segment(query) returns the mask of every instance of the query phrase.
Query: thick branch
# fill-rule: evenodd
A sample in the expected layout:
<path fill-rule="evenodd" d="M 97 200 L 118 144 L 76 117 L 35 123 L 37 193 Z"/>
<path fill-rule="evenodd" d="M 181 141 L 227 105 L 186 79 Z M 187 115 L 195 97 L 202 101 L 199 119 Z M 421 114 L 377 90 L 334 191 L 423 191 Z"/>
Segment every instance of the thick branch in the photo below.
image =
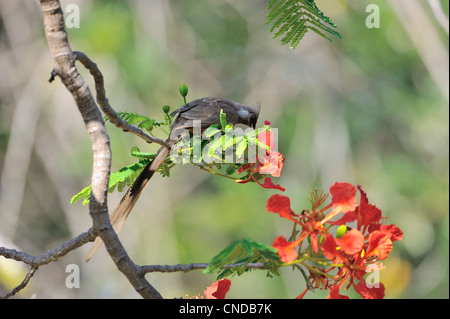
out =
<path fill-rule="evenodd" d="M 139 274 L 139 267 L 132 262 L 118 238 L 110 223 L 107 205 L 107 196 L 111 162 L 111 151 L 107 132 L 99 110 L 88 87 L 75 67 L 75 57 L 70 47 L 64 27 L 63 14 L 58 0 L 40 0 L 44 19 L 45 33 L 51 53 L 55 61 L 55 72 L 72 95 L 82 116 L 91 139 L 93 154 L 92 188 L 89 206 L 90 214 L 92 218 L 94 231 L 99 234 L 104 242 L 108 252 L 118 268 L 127 278 L 136 290 L 145 298 L 161 298 L 160 294 L 152 287 L 144 277 Z"/>

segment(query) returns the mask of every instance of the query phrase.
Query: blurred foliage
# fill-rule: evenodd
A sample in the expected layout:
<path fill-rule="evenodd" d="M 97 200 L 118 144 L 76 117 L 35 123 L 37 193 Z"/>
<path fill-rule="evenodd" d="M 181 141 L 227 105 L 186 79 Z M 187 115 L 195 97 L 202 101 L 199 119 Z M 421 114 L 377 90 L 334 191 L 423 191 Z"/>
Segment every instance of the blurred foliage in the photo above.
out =
<path fill-rule="evenodd" d="M 154 118 L 167 103 L 173 110 L 183 104 L 177 86 L 184 81 L 189 87 L 189 99 L 218 95 L 246 104 L 262 101 L 260 125 L 268 119 L 278 131 L 278 148 L 287 157 L 280 180 L 296 212 L 307 206 L 307 197 L 314 188 L 327 190 L 337 180 L 363 185 L 371 201 L 405 232 L 404 241 L 396 244 L 397 254 L 390 257 L 381 276 L 388 298 L 449 298 L 448 90 L 443 92 L 441 84 L 448 80 L 448 35 L 440 28 L 426 1 L 411 1 L 409 9 L 416 19 L 406 19 L 406 12 L 394 1 L 370 1 L 380 7 L 380 29 L 369 29 L 365 25 L 367 3 L 355 0 L 317 1 L 318 7 L 333 19 L 342 38 L 329 42 L 310 31 L 293 51 L 273 39 L 266 24 L 267 2 L 257 0 L 235 1 L 180 0 L 162 1 L 70 1 L 80 6 L 80 29 L 67 29 L 72 49 L 84 52 L 97 63 L 105 78 L 107 96 L 115 110 L 146 114 Z M 53 64 L 46 46 L 38 4 L 24 0 L 0 2 L 0 67 L 8 76 L 0 78 L 0 173 L 5 177 L 12 169 L 7 158 L 18 158 L 16 165 L 27 173 L 0 184 L 0 235 L 6 236 L 22 250 L 38 254 L 87 229 L 91 223 L 85 206 L 69 204 L 71 196 L 90 182 L 91 152 L 89 139 L 71 98 L 59 82 L 46 83 Z M 265 202 L 273 192 L 252 184 L 239 185 L 231 181 L 215 178 L 194 167 L 180 165 L 173 170 L 169 179 L 153 178 L 123 229 L 121 237 L 132 258 L 140 264 L 167 264 L 206 262 L 235 240 L 248 237 L 269 246 L 277 235 L 288 233 L 290 226 L 270 217 L 265 210 Z M 38 273 L 33 279 L 33 292 L 39 297 L 137 297 L 135 293 L 103 251 L 87 265 L 83 261 L 88 247 L 84 247 Z M 231 277 L 230 298 L 293 298 L 306 288 L 303 278 L 286 270 L 270 280 L 264 272 L 253 271 L 245 276 Z M 186 274 L 149 274 L 148 279 L 168 298 L 202 292 L 216 277 L 193 272 Z M 128 165 L 130 145 L 138 145 L 143 152 L 154 148 L 108 124 L 113 152 L 113 170 Z M 80 264 L 82 279 L 80 289 L 67 289 L 64 283 L 68 263 Z M 20 117 L 31 137 L 16 150 L 8 143 L 19 133 L 11 123 L 15 117 Z M 16 210 L 7 206 L 6 184 L 21 204 Z M 429 22 L 425 35 L 417 31 L 424 26 L 422 18 Z M 120 195 L 109 199 L 110 210 L 120 199 Z M 21 104 L 27 106 L 29 117 L 18 111 Z M 89 74 L 79 66 L 85 80 L 92 85 Z M 447 16 L 449 1 L 441 1 Z M 307 297 L 323 298 L 321 291 Z M 0 295 L 5 281 L 0 277 Z M 440 65 L 444 56 L 447 65 Z"/>

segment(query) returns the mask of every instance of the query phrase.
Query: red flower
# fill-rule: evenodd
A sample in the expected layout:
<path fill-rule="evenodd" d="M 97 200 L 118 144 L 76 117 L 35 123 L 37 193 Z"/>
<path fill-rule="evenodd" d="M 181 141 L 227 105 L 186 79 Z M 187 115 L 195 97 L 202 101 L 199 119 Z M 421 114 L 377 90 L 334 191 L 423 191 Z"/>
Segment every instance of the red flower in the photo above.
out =
<path fill-rule="evenodd" d="M 262 143 L 268 146 L 270 150 L 274 149 L 275 147 L 275 143 L 274 145 L 275 140 L 273 131 L 267 130 L 265 130 L 258 134 L 257 139 Z"/>
<path fill-rule="evenodd" d="M 384 234 L 379 231 L 375 231 L 369 235 L 368 245 L 364 243 L 364 238 L 358 230 L 352 229 L 339 239 L 334 239 L 332 235 L 328 234 L 320 247 L 326 258 L 331 260 L 336 264 L 343 264 L 343 267 L 339 269 L 335 277 L 344 282 L 349 278 L 349 285 L 353 285 L 356 291 L 364 298 L 382 298 L 384 295 L 384 286 L 381 290 L 375 287 L 368 287 L 364 279 L 368 264 L 373 268 L 373 264 L 376 260 L 380 260 L 386 258 L 392 249 L 392 243 L 386 234 Z M 336 296 L 330 291 L 329 299 Z M 355 280 L 359 280 L 359 284 L 355 284 Z"/>
<path fill-rule="evenodd" d="M 225 278 L 215 282 L 204 291 L 205 298 L 208 299 L 224 299 L 226 294 L 229 290 L 231 283 L 232 282 L 228 279 Z"/>
<path fill-rule="evenodd" d="M 285 160 L 282 154 L 278 152 L 274 151 L 271 151 L 265 155 L 262 159 L 262 163 L 260 158 L 258 158 L 258 163 L 256 168 L 259 173 L 262 174 L 269 174 L 273 176 L 274 177 L 280 177 L 282 169 L 284 164 L 284 160 Z"/>
<path fill-rule="evenodd" d="M 327 298 L 349 298 L 339 293 L 342 286 L 346 290 L 352 286 L 364 298 L 384 298 L 384 287 L 380 282 L 375 285 L 366 283 L 368 272 L 384 268 L 380 261 L 387 258 L 393 247 L 392 242 L 403 239 L 403 232 L 396 225 L 382 225 L 386 219 L 381 217 L 381 212 L 376 206 L 369 203 L 367 195 L 360 186 L 355 187 L 347 183 L 336 183 L 330 188 L 331 198 L 331 203 L 321 208 L 328 197 L 321 192 L 314 191 L 310 196 L 311 210 L 303 210 L 301 214 L 297 214 L 291 209 L 289 197 L 277 194 L 270 197 L 267 202 L 266 207 L 267 211 L 279 214 L 279 216 L 295 223 L 292 233 L 294 240 L 290 243 L 285 237 L 280 236 L 275 239 L 272 246 L 277 250 L 280 261 L 287 263 L 293 263 L 297 266 L 304 265 L 310 272 L 310 282 L 305 290 L 296 298 L 302 298 L 311 287 L 331 290 Z M 357 220 L 356 228 L 344 227 L 339 228 L 336 239 L 331 231 L 333 225 L 341 225 Z M 327 269 L 319 269 L 304 264 L 307 260 L 327 265 Z M 345 215 L 337 221 L 329 220 L 340 213 Z M 302 241 L 308 237 L 309 246 L 302 247 Z M 358 190 L 360 194 L 360 202 L 358 206 L 356 194 Z M 324 256 L 319 253 L 320 249 Z M 328 214 L 325 212 L 331 209 Z M 323 257 L 329 260 L 324 261 Z"/>
<path fill-rule="evenodd" d="M 279 185 L 275 185 L 269 176 L 265 178 L 264 183 L 260 183 L 261 175 L 267 175 L 269 174 L 274 177 L 279 177 L 281 174 L 285 159 L 282 154 L 274 150 L 275 146 L 274 141 L 275 141 L 273 132 L 269 130 L 266 130 L 258 134 L 258 141 L 269 147 L 269 150 L 265 150 L 261 156 L 259 151 L 254 162 L 243 165 L 238 169 L 237 175 L 241 174 L 244 172 L 248 173 L 247 178 L 245 179 L 236 180 L 236 182 L 243 184 L 253 180 L 261 186 L 268 189 L 275 189 L 285 191 L 285 189 Z M 266 121 L 264 125 L 270 125 L 270 122 Z"/>
<path fill-rule="evenodd" d="M 261 157 L 258 156 L 255 163 L 250 163 L 243 165 L 239 168 L 237 173 L 238 175 L 246 171 L 251 175 L 253 173 L 257 173 L 263 175 L 271 174 L 274 177 L 279 177 L 281 174 L 285 159 L 281 153 L 274 151 L 269 151 L 265 156 Z"/>
<path fill-rule="evenodd" d="M 307 237 L 310 236 L 312 248 L 317 254 L 319 247 L 317 235 L 325 232 L 324 227 L 317 221 L 319 217 L 319 212 L 313 211 L 305 211 L 302 215 L 298 215 L 293 212 L 290 207 L 290 201 L 289 197 L 277 194 L 271 196 L 267 202 L 266 207 L 267 211 L 277 213 L 281 216 L 280 217 L 288 219 L 299 225 L 301 225 L 303 229 L 298 239 L 288 245 L 286 240 L 281 244 L 279 241 L 277 245 L 274 244 L 272 247 L 276 248 L 281 260 L 284 262 L 292 262 L 298 256 L 291 251 Z"/>

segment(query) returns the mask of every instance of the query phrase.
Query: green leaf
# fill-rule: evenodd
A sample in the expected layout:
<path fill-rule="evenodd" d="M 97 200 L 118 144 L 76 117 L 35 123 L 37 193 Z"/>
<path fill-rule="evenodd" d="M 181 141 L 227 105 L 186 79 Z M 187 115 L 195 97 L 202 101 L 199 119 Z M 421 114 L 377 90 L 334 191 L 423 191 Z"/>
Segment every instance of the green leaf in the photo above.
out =
<path fill-rule="evenodd" d="M 240 275 L 245 272 L 252 270 L 252 268 L 246 267 L 249 263 L 263 263 L 265 264 L 264 268 L 273 274 L 278 275 L 278 269 L 281 264 L 276 250 L 272 247 L 252 240 L 247 238 L 243 238 L 234 242 L 223 250 L 211 260 L 208 266 L 203 272 L 209 274 L 213 273 L 221 269 L 225 266 L 228 266 L 224 268 L 228 268 L 232 263 L 235 267 L 223 270 L 219 273 L 218 279 L 234 274 Z"/>
<path fill-rule="evenodd" d="M 246 136 L 245 135 L 243 136 L 237 136 L 235 141 L 236 147 L 236 151 L 235 149 L 236 155 L 236 159 L 238 159 L 244 156 L 245 151 L 247 148 L 248 144 L 248 140 Z"/>
<path fill-rule="evenodd" d="M 137 158 L 141 160 L 144 159 L 151 160 L 155 158 L 156 154 L 152 153 L 140 152 L 138 148 L 133 148 L 130 154 L 132 156 Z"/>
<path fill-rule="evenodd" d="M 213 125 L 209 127 L 203 132 L 204 136 L 210 138 L 214 136 L 215 134 L 223 132 L 218 128 L 218 126 L 217 125 Z"/>
<path fill-rule="evenodd" d="M 223 151 L 222 147 L 223 143 L 223 141 L 225 138 L 225 136 L 221 135 L 220 137 L 215 139 L 210 143 L 207 145 L 209 145 L 208 154 L 211 157 L 213 157 L 215 152 L 219 149 L 222 151 Z M 220 153 L 222 153 L 221 151 Z"/>
<path fill-rule="evenodd" d="M 140 173 L 145 166 L 151 161 L 149 160 L 142 160 L 138 162 L 127 166 L 126 166 L 115 172 L 110 175 L 109 186 L 109 192 L 113 192 L 117 187 L 120 191 L 126 186 L 131 185 Z M 88 186 L 81 191 L 77 194 L 73 196 L 70 202 L 72 204 L 81 199 L 84 199 L 83 205 L 87 203 L 89 199 L 91 191 L 91 186 Z"/>
<path fill-rule="evenodd" d="M 83 188 L 79 193 L 73 196 L 70 202 L 70 204 L 72 204 L 81 199 L 84 199 L 89 198 L 91 191 L 91 186 L 90 186 Z M 87 203 L 83 202 L 83 206 L 84 205 Z"/>
<path fill-rule="evenodd" d="M 128 124 L 137 126 L 142 129 L 144 129 L 151 133 L 151 132 L 156 125 L 156 127 L 165 126 L 170 126 L 170 117 L 168 121 L 158 122 L 156 120 L 144 115 L 136 114 L 138 113 L 126 112 L 118 112 L 117 115 Z M 104 118 L 105 122 L 109 120 L 107 116 L 105 116 Z"/>
<path fill-rule="evenodd" d="M 220 115 L 220 122 L 223 129 L 225 129 L 226 128 L 228 124 L 226 118 L 226 112 L 225 114 L 221 108 Z"/>

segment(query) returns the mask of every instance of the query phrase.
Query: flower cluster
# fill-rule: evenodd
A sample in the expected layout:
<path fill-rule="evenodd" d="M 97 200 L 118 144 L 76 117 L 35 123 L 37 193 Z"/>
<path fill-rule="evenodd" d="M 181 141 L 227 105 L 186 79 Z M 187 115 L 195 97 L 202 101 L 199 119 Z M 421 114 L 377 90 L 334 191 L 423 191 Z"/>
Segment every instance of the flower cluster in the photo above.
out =
<path fill-rule="evenodd" d="M 265 175 L 269 174 L 274 177 L 280 177 L 284 162 L 285 159 L 282 154 L 275 150 L 276 146 L 274 145 L 275 140 L 273 131 L 267 130 L 259 133 L 257 139 L 264 145 L 268 147 L 264 153 L 263 151 L 263 156 L 257 155 L 255 162 L 246 164 L 240 167 L 237 173 L 239 175 L 246 172 L 248 176 L 244 179 L 235 180 L 241 184 L 253 181 L 261 186 L 268 189 L 276 189 L 284 192 L 286 189 L 279 185 L 275 185 L 272 181 L 270 177 L 265 177 L 263 184 L 258 181 Z M 265 121 L 265 125 L 271 126 L 270 121 Z"/>
<path fill-rule="evenodd" d="M 268 212 L 276 213 L 294 223 L 294 228 L 290 241 L 281 235 L 275 239 L 272 246 L 277 250 L 280 260 L 287 264 L 291 264 L 297 267 L 304 266 L 309 272 L 309 282 L 306 289 L 296 298 L 302 298 L 306 292 L 315 288 L 329 290 L 328 298 L 349 298 L 340 294 L 340 290 L 345 284 L 345 291 L 352 286 L 364 298 L 384 298 L 384 287 L 382 283 L 366 283 L 371 272 L 381 270 L 383 266 L 380 261 L 386 259 L 393 248 L 392 243 L 403 238 L 403 232 L 394 225 L 386 225 L 381 212 L 377 207 L 369 203 L 367 196 L 360 186 L 356 187 L 348 183 L 335 183 L 330 189 L 331 203 L 321 208 L 329 196 L 315 191 L 310 198 L 311 210 L 305 210 L 298 214 L 291 210 L 289 197 L 277 194 L 270 197 L 266 206 Z M 356 195 L 358 190 L 360 194 L 359 206 Z M 347 224 L 352 223 L 352 228 Z M 297 231 L 299 225 L 301 230 Z"/>

